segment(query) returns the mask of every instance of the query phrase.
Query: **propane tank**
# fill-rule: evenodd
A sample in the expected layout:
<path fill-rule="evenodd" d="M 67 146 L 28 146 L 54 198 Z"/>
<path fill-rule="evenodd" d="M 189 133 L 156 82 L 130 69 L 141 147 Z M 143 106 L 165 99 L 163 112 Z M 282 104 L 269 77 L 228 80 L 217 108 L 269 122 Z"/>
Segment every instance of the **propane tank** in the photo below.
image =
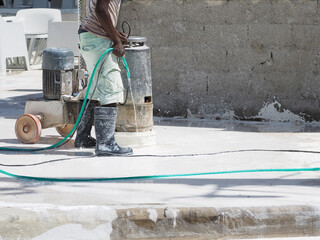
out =
<path fill-rule="evenodd" d="M 126 70 L 120 63 L 123 82 L 125 89 L 129 89 L 124 93 L 127 94 L 125 105 L 118 106 L 118 114 L 116 128 L 116 132 L 135 132 L 137 131 L 142 132 L 151 131 L 153 126 L 153 110 L 152 87 L 150 47 L 146 46 L 147 37 L 130 36 L 129 39 L 129 45 L 126 49 L 125 57 L 130 71 L 131 79 L 131 89 L 130 86 L 127 75 Z M 132 89 L 132 92 L 129 90 Z"/>

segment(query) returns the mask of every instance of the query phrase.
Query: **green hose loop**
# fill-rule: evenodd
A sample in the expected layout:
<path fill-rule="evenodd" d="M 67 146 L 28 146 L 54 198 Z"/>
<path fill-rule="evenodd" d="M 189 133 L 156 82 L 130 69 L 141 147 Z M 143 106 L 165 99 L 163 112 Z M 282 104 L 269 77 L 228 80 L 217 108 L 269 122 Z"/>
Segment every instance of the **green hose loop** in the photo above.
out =
<path fill-rule="evenodd" d="M 117 177 L 109 178 L 55 178 L 37 177 L 18 175 L 10 173 L 0 169 L 0 173 L 11 177 L 23 180 L 31 180 L 49 182 L 98 182 L 121 181 L 139 180 L 152 179 L 159 179 L 164 178 L 183 177 L 195 176 L 214 175 L 227 174 L 246 173 L 250 173 L 273 172 L 301 172 L 320 171 L 320 168 L 295 168 L 293 169 L 259 169 L 245 170 L 225 171 L 207 172 L 201 173 L 179 174 L 158 175 L 142 176 Z"/>
<path fill-rule="evenodd" d="M 95 66 L 89 82 L 83 104 L 76 122 L 74 126 L 67 136 L 56 144 L 47 147 L 41 148 L 30 148 L 32 149 L 24 148 L 16 148 L 0 147 L 0 151 L 13 151 L 32 152 L 37 152 L 52 149 L 57 148 L 60 146 L 73 134 L 77 127 L 80 121 L 84 111 L 86 103 L 93 80 L 95 74 L 98 66 L 104 57 L 106 55 L 112 51 L 113 51 L 113 48 L 110 48 L 103 52 L 103 53 L 98 60 Z M 126 61 L 124 57 L 122 57 L 122 60 L 126 69 L 128 76 L 129 80 L 130 78 L 130 73 L 127 62 Z"/>

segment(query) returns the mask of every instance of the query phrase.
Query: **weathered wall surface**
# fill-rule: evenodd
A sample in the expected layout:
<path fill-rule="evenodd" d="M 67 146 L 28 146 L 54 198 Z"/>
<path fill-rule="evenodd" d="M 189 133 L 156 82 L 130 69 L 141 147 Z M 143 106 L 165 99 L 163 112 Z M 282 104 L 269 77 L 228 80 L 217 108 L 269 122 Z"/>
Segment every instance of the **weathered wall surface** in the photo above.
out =
<path fill-rule="evenodd" d="M 188 112 L 195 115 L 219 117 L 234 117 L 242 119 L 259 118 L 279 120 L 274 111 L 287 113 L 295 120 L 320 120 L 320 26 L 320 0 L 123 0 L 120 19 L 129 21 L 132 28 L 132 34 L 148 37 L 148 44 L 152 49 L 152 64 L 153 92 L 155 113 L 160 116 L 184 115 Z"/>

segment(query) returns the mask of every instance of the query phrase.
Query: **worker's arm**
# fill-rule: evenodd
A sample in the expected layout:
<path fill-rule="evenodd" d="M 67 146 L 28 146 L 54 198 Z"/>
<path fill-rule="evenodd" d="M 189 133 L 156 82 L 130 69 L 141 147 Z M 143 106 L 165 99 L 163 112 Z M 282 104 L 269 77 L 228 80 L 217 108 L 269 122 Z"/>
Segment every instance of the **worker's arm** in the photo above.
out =
<path fill-rule="evenodd" d="M 109 6 L 110 0 L 97 0 L 96 9 L 95 9 L 97 17 L 102 27 L 105 31 L 110 39 L 112 40 L 114 44 L 113 48 L 115 48 L 113 52 L 116 56 L 121 57 L 125 54 L 125 50 L 123 45 L 122 44 L 123 40 L 118 31 L 114 28 L 109 11 Z"/>

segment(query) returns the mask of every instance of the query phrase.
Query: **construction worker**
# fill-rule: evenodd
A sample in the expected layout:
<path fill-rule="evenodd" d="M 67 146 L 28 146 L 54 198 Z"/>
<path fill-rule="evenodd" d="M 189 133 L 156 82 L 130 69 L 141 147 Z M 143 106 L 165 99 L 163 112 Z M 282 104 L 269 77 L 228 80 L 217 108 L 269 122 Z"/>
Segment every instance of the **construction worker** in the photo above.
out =
<path fill-rule="evenodd" d="M 123 155 L 128 155 L 132 154 L 132 148 L 121 148 L 115 141 L 114 137 L 117 113 L 117 103 L 123 102 L 124 96 L 124 89 L 118 63 L 118 58 L 122 57 L 125 53 L 125 49 L 123 45 L 128 43 L 127 37 L 115 29 L 118 19 L 121 0 L 87 0 L 87 15 L 84 20 L 79 29 L 79 45 L 81 54 L 85 60 L 88 72 L 90 77 L 97 62 L 104 51 L 109 48 L 114 48 L 113 52 L 107 56 L 102 66 L 98 66 L 92 86 L 97 85 L 96 90 L 92 87 L 88 95 L 92 100 L 83 116 L 78 128 L 75 143 L 76 148 L 82 147 L 86 148 L 95 147 L 96 156 Z M 95 126 L 96 140 L 89 135 L 94 121 Z M 83 102 L 84 101 L 80 101 L 80 108 Z M 92 96 L 93 90 L 95 94 Z"/>

